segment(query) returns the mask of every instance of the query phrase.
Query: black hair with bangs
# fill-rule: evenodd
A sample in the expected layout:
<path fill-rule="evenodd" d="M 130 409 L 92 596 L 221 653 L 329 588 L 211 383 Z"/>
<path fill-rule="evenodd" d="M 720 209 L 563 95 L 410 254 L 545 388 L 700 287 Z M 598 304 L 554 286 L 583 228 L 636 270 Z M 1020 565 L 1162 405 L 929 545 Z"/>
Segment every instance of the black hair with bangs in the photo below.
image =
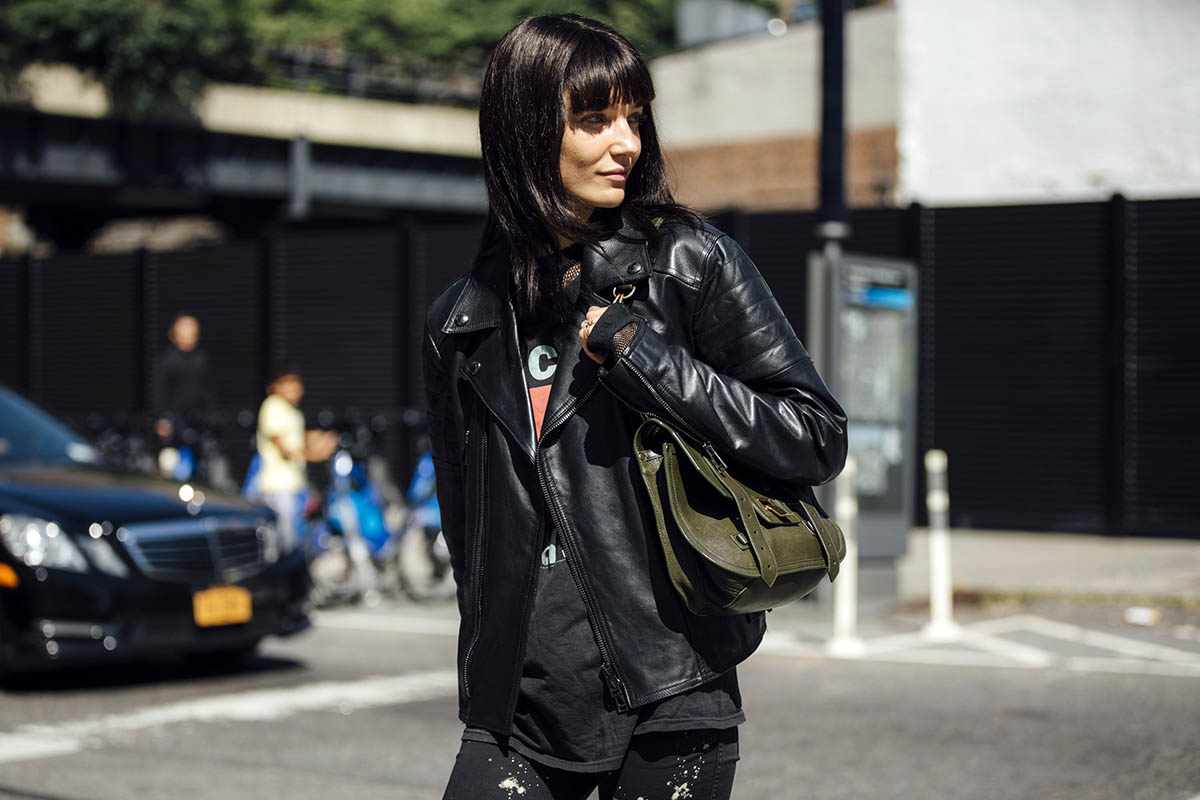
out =
<path fill-rule="evenodd" d="M 643 59 L 625 38 L 604 23 L 573 14 L 529 17 L 507 33 L 493 51 L 483 83 L 479 118 L 483 165 L 490 209 L 480 248 L 481 255 L 504 244 L 511 259 L 511 277 L 518 308 L 525 312 L 538 306 L 558 282 L 539 274 L 538 257 L 559 250 L 559 237 L 592 245 L 612 236 L 620 226 L 622 215 L 653 244 L 657 238 L 655 218 L 696 219 L 696 213 L 675 202 L 670 190 L 651 110 L 654 91 L 650 73 Z M 604 109 L 615 102 L 645 106 L 640 127 L 641 154 L 627 181 L 624 202 L 616 209 L 597 209 L 590 220 L 581 221 L 572 214 L 570 198 L 562 183 L 559 162 L 567 114 Z M 563 96 L 569 98 L 570 108 L 564 108 Z"/>

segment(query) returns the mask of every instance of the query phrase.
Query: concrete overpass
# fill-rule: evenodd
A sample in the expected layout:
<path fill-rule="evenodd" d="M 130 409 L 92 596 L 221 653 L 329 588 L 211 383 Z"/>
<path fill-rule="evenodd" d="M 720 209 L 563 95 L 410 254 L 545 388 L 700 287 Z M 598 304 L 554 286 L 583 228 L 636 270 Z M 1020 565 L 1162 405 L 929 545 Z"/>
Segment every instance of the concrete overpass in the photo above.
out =
<path fill-rule="evenodd" d="M 20 205 L 37 228 L 60 232 L 69 241 L 95 221 L 142 214 L 208 213 L 243 234 L 271 220 L 383 220 L 399 214 L 477 214 L 486 208 L 486 195 L 481 176 L 476 114 L 473 110 L 405 104 L 228 84 L 212 85 L 191 112 L 164 113 L 135 121 L 114 114 L 104 91 L 70 66 L 30 66 L 22 75 L 23 91 L 0 100 L 0 204 Z"/>

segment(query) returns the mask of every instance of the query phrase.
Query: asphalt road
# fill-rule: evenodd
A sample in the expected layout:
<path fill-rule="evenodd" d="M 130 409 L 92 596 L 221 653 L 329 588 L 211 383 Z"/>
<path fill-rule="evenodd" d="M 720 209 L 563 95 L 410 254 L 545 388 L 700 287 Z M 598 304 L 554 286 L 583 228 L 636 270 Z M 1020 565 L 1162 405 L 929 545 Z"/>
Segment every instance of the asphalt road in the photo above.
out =
<path fill-rule="evenodd" d="M 985 798 L 1195 800 L 1200 792 L 1200 620 L 1176 615 L 1149 629 L 1124 625 L 1116 609 L 1060 607 L 1003 609 L 959 615 L 966 629 L 959 641 L 934 645 L 919 638 L 917 618 L 884 615 L 863 624 L 864 658 L 835 660 L 823 654 L 829 614 L 811 608 L 774 612 L 770 640 L 740 671 L 748 723 L 744 725 L 734 798 Z M 438 800 L 462 731 L 455 715 L 453 610 L 398 604 L 373 609 L 324 612 L 313 630 L 295 639 L 270 641 L 245 665 L 174 663 L 83 670 L 19 681 L 0 692 L 0 797 L 75 800 L 118 798 L 392 798 Z"/>

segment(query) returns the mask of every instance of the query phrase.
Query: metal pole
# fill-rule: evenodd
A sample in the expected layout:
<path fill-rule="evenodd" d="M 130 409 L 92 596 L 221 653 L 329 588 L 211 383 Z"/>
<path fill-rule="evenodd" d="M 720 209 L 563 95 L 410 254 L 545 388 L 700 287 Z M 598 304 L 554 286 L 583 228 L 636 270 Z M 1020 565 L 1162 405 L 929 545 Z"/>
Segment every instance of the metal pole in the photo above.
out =
<path fill-rule="evenodd" d="M 289 171 L 289 194 L 288 217 L 295 220 L 307 219 L 311 209 L 311 172 L 312 152 L 311 143 L 303 136 L 297 136 L 291 141 Z"/>
<path fill-rule="evenodd" d="M 944 451 L 934 449 L 925 454 L 925 465 L 927 472 L 927 493 L 926 498 L 929 520 L 930 591 L 930 621 L 923 627 L 922 634 L 925 639 L 941 641 L 953 640 L 961 637 L 961 629 L 953 620 L 953 585 L 951 573 L 951 558 L 949 534 L 947 474 L 948 458 Z"/>
<path fill-rule="evenodd" d="M 845 19 L 844 0 L 821 0 L 822 42 L 822 94 L 820 160 L 820 207 L 817 235 L 826 240 L 844 240 L 850 236 L 849 218 L 845 200 L 845 156 L 844 25 Z"/>
<path fill-rule="evenodd" d="M 856 633 L 857 613 L 857 575 L 858 557 L 857 534 L 858 505 L 853 486 L 855 463 L 853 457 L 848 457 L 844 467 L 835 484 L 836 497 L 835 515 L 846 539 L 846 555 L 841 564 L 839 575 L 834 584 L 834 615 L 833 636 L 826 644 L 826 652 L 832 656 L 847 658 L 861 657 L 865 652 L 865 645 Z"/>

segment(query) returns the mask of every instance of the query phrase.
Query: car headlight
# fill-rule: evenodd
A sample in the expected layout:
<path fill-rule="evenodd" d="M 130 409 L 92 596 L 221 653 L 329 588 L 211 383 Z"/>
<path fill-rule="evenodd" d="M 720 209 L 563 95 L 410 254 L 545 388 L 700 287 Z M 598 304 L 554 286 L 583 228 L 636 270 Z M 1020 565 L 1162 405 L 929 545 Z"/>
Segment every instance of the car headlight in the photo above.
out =
<path fill-rule="evenodd" d="M 28 515 L 14 514 L 0 515 L 0 538 L 12 555 L 32 567 L 46 567 L 85 573 L 88 569 L 87 562 L 70 535 L 55 522 Z"/>

